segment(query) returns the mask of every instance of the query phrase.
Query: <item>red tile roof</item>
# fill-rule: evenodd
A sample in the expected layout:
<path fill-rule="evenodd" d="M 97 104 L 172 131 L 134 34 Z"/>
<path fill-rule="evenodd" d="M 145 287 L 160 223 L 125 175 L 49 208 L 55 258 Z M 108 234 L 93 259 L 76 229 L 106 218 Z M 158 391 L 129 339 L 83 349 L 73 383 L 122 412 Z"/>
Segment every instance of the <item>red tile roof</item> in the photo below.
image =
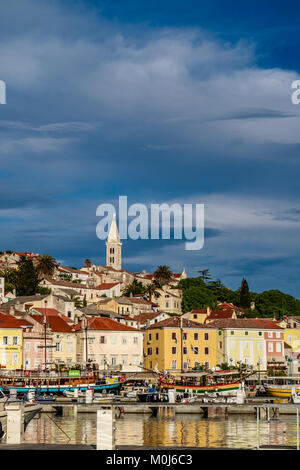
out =
<path fill-rule="evenodd" d="M 264 329 L 262 328 L 269 329 L 277 329 L 284 330 L 280 327 L 272 322 L 272 325 L 266 324 L 263 322 L 258 321 L 257 319 L 251 318 L 238 319 L 226 318 L 227 319 L 216 320 L 208 324 L 219 328 L 246 329 Z"/>
<path fill-rule="evenodd" d="M 121 283 L 118 282 L 114 282 L 116 283 L 102 283 L 99 285 L 95 287 L 100 290 L 105 290 L 110 289 L 114 287 L 119 284 Z"/>
<path fill-rule="evenodd" d="M 173 317 L 168 318 L 160 322 L 150 325 L 149 329 L 156 328 L 163 328 L 167 327 L 180 328 L 181 324 L 181 317 L 177 316 L 173 316 Z M 182 318 L 182 327 L 185 328 L 193 328 L 210 329 L 215 329 L 215 328 L 211 323 L 207 324 L 203 324 L 196 322 L 191 321 L 184 318 Z"/>
<path fill-rule="evenodd" d="M 191 313 L 207 313 L 207 309 L 206 308 L 204 309 L 195 309 L 191 310 Z"/>
<path fill-rule="evenodd" d="M 88 318 L 88 329 L 94 330 L 105 331 L 103 330 L 112 331 L 141 331 L 139 330 L 120 323 L 109 318 L 101 317 L 94 317 L 92 318 Z M 80 322 L 73 328 L 76 330 L 80 330 L 81 328 L 81 322 Z"/>
<path fill-rule="evenodd" d="M 234 310 L 230 309 L 227 310 L 215 310 L 211 311 L 211 312 L 207 318 L 207 320 L 215 320 L 228 318 L 232 318 L 235 313 Z"/>
<path fill-rule="evenodd" d="M 49 317 L 47 314 L 47 325 L 52 331 L 57 332 L 70 332 L 74 331 L 74 327 L 72 327 L 64 320 L 59 316 L 50 315 Z M 30 316 L 41 324 L 43 324 L 44 319 L 44 315 L 34 314 L 30 314 Z"/>
<path fill-rule="evenodd" d="M 62 314 L 57 310 L 52 308 L 46 308 L 48 309 L 42 308 L 34 308 L 34 310 L 36 310 L 40 312 L 44 315 L 46 314 L 48 316 L 59 316 L 65 321 L 69 323 L 73 323 L 72 319 L 71 319 L 66 316 Z"/>
<path fill-rule="evenodd" d="M 30 323 L 24 320 L 23 321 L 18 319 L 17 319 L 11 315 L 2 313 L 0 313 L 0 329 L 3 328 L 13 328 L 13 329 L 17 328 L 18 329 L 23 327 L 21 326 L 32 326 Z"/>

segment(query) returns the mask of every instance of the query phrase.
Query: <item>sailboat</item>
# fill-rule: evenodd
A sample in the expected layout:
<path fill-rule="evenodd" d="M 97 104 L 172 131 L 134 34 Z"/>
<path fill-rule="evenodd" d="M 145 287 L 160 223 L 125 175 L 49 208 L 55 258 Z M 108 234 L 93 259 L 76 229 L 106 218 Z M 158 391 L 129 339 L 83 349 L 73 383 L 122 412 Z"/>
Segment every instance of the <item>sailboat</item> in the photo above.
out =
<path fill-rule="evenodd" d="M 40 404 L 30 403 L 25 403 L 20 400 L 12 399 L 8 397 L 0 390 L 0 440 L 5 436 L 7 429 L 7 413 L 6 408 L 7 404 L 14 402 L 20 402 L 21 406 L 22 406 L 24 411 L 23 416 L 23 420 L 24 432 L 28 425 L 31 420 L 42 410 L 42 406 Z"/>

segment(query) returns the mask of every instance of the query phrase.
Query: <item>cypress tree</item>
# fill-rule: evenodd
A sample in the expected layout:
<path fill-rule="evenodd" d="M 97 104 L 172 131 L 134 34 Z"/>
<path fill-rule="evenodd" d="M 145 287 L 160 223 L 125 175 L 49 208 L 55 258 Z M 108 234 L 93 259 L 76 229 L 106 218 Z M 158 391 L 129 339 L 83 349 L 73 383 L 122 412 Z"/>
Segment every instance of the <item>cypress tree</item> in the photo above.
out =
<path fill-rule="evenodd" d="M 36 268 L 35 268 L 31 259 L 28 259 L 23 255 L 18 263 L 16 290 L 17 296 L 21 296 L 32 295 L 36 294 L 39 282 L 38 275 Z"/>
<path fill-rule="evenodd" d="M 243 308 L 250 308 L 250 297 L 248 284 L 245 278 L 243 278 L 241 283 L 240 292 L 240 306 Z"/>

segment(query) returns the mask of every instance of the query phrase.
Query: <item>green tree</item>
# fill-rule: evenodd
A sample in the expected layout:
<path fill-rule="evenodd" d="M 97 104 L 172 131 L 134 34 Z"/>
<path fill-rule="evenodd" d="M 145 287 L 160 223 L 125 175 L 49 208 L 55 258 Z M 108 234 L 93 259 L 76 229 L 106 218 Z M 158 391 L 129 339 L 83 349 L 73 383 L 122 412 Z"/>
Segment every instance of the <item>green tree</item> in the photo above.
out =
<path fill-rule="evenodd" d="M 205 269 L 203 270 L 199 270 L 200 275 L 199 277 L 205 282 L 211 279 L 211 276 L 209 272 L 209 269 Z"/>
<path fill-rule="evenodd" d="M 16 290 L 17 296 L 35 295 L 37 291 L 39 280 L 37 270 L 34 266 L 32 260 L 22 256 L 17 264 L 18 268 L 17 269 L 17 275 Z"/>
<path fill-rule="evenodd" d="M 132 294 L 133 295 L 144 294 L 145 292 L 145 288 L 143 284 L 135 279 L 134 279 L 131 284 L 128 285 L 123 292 L 123 295 L 128 297 Z"/>
<path fill-rule="evenodd" d="M 85 259 L 85 266 L 87 267 L 91 267 L 91 260 L 89 259 Z"/>
<path fill-rule="evenodd" d="M 245 308 L 249 308 L 250 306 L 250 297 L 248 284 L 245 278 L 243 278 L 241 283 L 240 292 L 240 307 Z"/>
<path fill-rule="evenodd" d="M 145 289 L 145 293 L 148 294 L 149 300 L 150 303 L 152 300 L 152 296 L 155 296 L 157 299 L 160 295 L 159 292 L 155 283 L 150 283 L 152 284 L 147 285 Z"/>
<path fill-rule="evenodd" d="M 52 277 L 56 268 L 58 264 L 55 259 L 50 255 L 45 254 L 41 256 L 40 256 L 36 264 L 36 267 L 39 277 L 47 276 L 48 277 Z"/>
<path fill-rule="evenodd" d="M 158 284 L 161 287 L 165 285 L 169 284 L 169 283 L 173 277 L 173 274 L 169 267 L 165 265 L 159 265 L 154 273 L 154 278 L 155 280 Z"/>

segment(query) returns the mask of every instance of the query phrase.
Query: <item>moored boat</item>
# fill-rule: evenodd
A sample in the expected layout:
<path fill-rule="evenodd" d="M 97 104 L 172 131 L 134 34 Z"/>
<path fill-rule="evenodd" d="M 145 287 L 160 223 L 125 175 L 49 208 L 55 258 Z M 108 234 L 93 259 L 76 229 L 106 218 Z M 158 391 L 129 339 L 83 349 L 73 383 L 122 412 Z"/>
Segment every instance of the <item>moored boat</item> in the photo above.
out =
<path fill-rule="evenodd" d="M 240 371 L 220 371 L 211 373 L 205 372 L 199 372 L 183 373 L 178 376 L 173 376 L 168 379 L 164 377 L 160 379 L 160 384 L 163 389 L 175 389 L 177 393 L 189 393 L 203 395 L 210 393 L 216 393 L 223 395 L 231 395 L 236 391 L 240 389 L 243 379 L 240 375 Z M 235 375 L 239 377 L 234 380 Z"/>

